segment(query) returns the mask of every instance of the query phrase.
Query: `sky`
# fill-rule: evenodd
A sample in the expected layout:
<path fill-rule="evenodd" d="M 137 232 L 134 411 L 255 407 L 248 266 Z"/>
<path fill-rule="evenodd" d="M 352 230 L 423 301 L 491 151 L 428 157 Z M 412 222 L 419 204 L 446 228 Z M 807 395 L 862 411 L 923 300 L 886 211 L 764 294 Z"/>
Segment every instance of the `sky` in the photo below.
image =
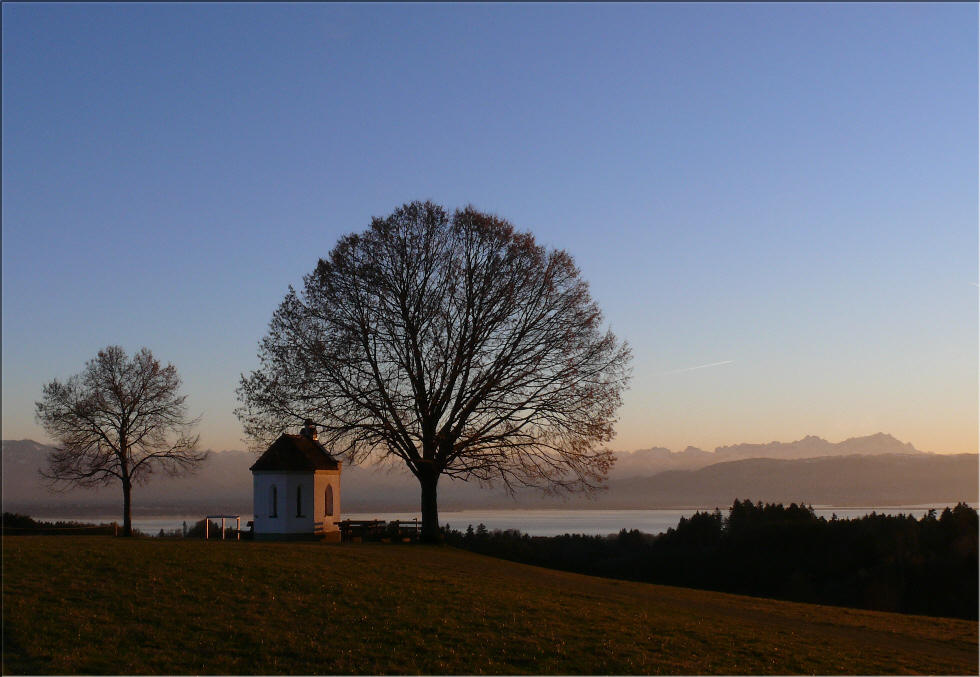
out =
<path fill-rule="evenodd" d="M 794 441 L 810 434 L 834 441 L 885 431 L 925 452 L 978 452 L 980 256 L 978 201 L 978 6 L 974 4 L 10 4 L 2 4 L 2 437 L 51 441 L 33 419 L 43 383 L 77 374 L 105 346 L 145 347 L 178 369 L 205 448 L 245 449 L 235 393 L 241 375 L 258 367 L 257 347 L 279 302 L 341 238 L 413 199 L 492 212 L 575 258 L 612 330 L 634 350 L 633 379 L 620 410 L 613 450 Z"/>

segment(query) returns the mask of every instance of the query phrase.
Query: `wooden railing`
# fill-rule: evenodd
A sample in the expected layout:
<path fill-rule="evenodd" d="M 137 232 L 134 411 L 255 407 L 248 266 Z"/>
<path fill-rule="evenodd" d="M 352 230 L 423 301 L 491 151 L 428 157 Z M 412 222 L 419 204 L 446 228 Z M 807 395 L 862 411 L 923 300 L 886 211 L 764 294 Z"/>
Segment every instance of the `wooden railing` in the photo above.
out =
<path fill-rule="evenodd" d="M 373 540 L 388 541 L 397 539 L 401 541 L 406 539 L 411 540 L 418 538 L 420 527 L 419 519 L 409 520 L 399 520 L 387 521 L 374 519 L 376 520 L 345 520 L 334 523 L 340 527 L 342 542 L 354 542 L 360 540 Z"/>

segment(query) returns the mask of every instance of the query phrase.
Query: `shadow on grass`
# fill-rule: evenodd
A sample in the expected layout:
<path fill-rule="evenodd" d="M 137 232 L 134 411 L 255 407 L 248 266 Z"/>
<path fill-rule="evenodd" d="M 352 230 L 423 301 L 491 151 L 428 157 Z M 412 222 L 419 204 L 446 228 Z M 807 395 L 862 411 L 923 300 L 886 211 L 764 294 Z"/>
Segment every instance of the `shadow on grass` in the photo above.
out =
<path fill-rule="evenodd" d="M 50 658 L 43 658 L 30 655 L 20 643 L 18 628 L 5 620 L 3 629 L 2 646 L 2 671 L 3 675 L 14 674 L 52 674 L 51 666 L 52 662 Z"/>

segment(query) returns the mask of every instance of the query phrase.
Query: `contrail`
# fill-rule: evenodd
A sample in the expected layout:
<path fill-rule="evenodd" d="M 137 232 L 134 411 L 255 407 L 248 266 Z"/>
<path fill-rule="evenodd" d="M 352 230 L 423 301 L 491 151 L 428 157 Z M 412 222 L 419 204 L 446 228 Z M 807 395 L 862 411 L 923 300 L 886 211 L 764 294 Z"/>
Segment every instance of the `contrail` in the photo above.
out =
<path fill-rule="evenodd" d="M 659 375 L 667 375 L 679 373 L 694 370 L 730 363 L 734 362 L 734 360 L 730 360 L 709 364 L 688 368 L 678 370 L 664 373 Z"/>

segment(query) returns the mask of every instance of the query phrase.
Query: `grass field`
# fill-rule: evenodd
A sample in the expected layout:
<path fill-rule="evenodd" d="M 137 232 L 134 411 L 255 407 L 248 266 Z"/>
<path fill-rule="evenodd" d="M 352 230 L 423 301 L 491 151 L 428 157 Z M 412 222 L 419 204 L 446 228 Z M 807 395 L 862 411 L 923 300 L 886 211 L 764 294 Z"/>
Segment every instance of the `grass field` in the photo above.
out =
<path fill-rule="evenodd" d="M 375 544 L 267 543 L 97 537 L 20 536 L 3 538 L 3 673 L 174 674 L 419 674 L 769 674 L 978 674 L 978 627 L 976 622 L 908 616 L 806 605 L 602 579 L 535 568 L 441 547 Z"/>

